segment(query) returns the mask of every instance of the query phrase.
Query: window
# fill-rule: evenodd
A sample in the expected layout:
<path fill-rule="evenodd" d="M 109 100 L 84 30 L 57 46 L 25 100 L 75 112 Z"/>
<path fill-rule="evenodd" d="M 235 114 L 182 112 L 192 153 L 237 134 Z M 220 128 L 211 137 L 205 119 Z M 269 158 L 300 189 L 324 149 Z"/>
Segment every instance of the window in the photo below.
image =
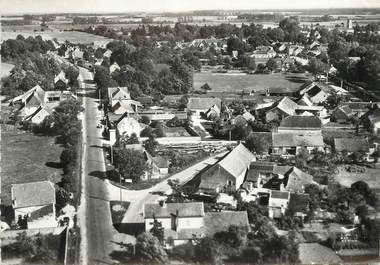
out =
<path fill-rule="evenodd" d="M 232 180 L 228 180 L 227 183 L 228 186 L 232 186 L 233 184 Z"/>

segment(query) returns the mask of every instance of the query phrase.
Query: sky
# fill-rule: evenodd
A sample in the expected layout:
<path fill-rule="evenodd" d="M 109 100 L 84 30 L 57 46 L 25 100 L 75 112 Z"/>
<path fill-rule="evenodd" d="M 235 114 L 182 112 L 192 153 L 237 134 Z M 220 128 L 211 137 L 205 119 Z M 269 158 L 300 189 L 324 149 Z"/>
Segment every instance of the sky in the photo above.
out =
<path fill-rule="evenodd" d="M 319 8 L 365 8 L 376 7 L 380 8 L 380 0 L 0 0 L 0 14 L 30 13 L 75 12 L 133 12 L 137 11 L 158 12 L 165 11 L 170 12 L 200 10 L 208 10 L 223 9 L 227 10 L 248 9 L 296 9 Z"/>

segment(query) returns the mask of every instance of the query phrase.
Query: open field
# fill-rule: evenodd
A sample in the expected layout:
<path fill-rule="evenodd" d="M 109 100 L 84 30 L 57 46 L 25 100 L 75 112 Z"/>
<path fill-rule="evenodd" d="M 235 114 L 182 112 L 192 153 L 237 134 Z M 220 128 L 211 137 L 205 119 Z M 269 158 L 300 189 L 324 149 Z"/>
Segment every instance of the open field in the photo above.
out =
<path fill-rule="evenodd" d="M 34 135 L 31 133 L 18 130 L 13 130 L 13 126 L 11 126 L 6 129 L 4 125 L 1 128 L 1 178 L 2 176 L 1 191 L 2 203 L 5 205 L 11 205 L 11 197 L 10 188 L 10 184 L 46 180 L 50 180 L 55 183 L 61 179 L 62 170 L 59 166 L 59 158 L 63 148 L 56 144 L 55 143 L 55 137 L 40 136 Z"/>
<path fill-rule="evenodd" d="M 14 39 L 20 34 L 24 36 L 24 37 L 41 35 L 46 40 L 55 38 L 62 43 L 67 40 L 72 43 L 79 43 L 88 44 L 92 43 L 96 41 L 107 41 L 107 40 L 111 41 L 111 39 L 101 36 L 99 36 L 82 32 L 72 31 L 45 31 L 43 32 L 39 31 L 35 32 L 30 30 L 17 30 L 13 31 L 1 31 L 1 39 L 4 40 L 10 39 Z"/>
<path fill-rule="evenodd" d="M 287 88 L 291 91 L 295 90 L 307 80 L 306 74 L 284 74 L 280 73 L 266 74 L 243 74 L 245 73 L 232 74 L 228 73 L 226 74 L 220 73 L 204 72 L 194 73 L 194 80 L 193 84 L 195 89 L 199 89 L 203 84 L 208 83 L 211 88 L 212 88 L 211 92 L 239 92 L 244 89 L 248 89 L 256 91 L 263 91 L 268 88 L 275 87 Z"/>
<path fill-rule="evenodd" d="M 14 65 L 7 63 L 1 62 L 0 67 L 0 78 L 7 76 L 14 66 Z"/>
<path fill-rule="evenodd" d="M 344 166 L 340 166 L 338 167 L 339 171 L 337 174 L 334 174 L 334 178 L 337 182 L 346 187 L 350 187 L 351 185 L 352 184 L 360 180 L 366 182 L 369 186 L 371 188 L 376 189 L 380 189 L 380 180 L 378 177 L 380 174 L 380 168 L 364 168 L 366 169 L 364 173 L 357 173 L 349 172 L 345 170 Z"/>

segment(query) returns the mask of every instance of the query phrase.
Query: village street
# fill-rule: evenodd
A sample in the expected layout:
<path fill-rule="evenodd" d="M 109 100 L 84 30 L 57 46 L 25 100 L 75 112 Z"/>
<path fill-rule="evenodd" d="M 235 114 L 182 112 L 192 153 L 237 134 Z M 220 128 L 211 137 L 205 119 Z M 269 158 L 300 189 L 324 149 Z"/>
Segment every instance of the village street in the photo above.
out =
<path fill-rule="evenodd" d="M 83 155 L 82 164 L 83 168 L 82 175 L 82 194 L 81 203 L 79 211 L 79 223 L 81 230 L 81 251 L 80 264 L 109 264 L 114 262 L 110 255 L 114 251 L 120 250 L 120 236 L 125 237 L 124 235 L 120 235 L 112 225 L 107 187 L 106 183 L 103 179 L 105 172 L 105 166 L 103 156 L 101 129 L 96 128 L 102 113 L 97 109 L 98 104 L 96 99 L 94 87 L 92 83 L 92 74 L 84 68 L 80 68 L 81 77 L 84 79 L 82 85 L 86 90 L 86 94 L 83 98 L 83 104 L 85 109 L 83 127 Z"/>

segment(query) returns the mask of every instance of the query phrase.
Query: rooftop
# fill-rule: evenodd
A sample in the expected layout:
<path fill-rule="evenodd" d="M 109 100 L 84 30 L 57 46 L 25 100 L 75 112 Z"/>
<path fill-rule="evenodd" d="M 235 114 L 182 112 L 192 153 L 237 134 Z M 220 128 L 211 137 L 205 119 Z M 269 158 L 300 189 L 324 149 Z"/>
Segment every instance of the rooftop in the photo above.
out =
<path fill-rule="evenodd" d="M 144 218 L 170 218 L 174 213 L 174 215 L 178 214 L 177 218 L 178 217 L 201 217 L 205 215 L 203 202 L 191 202 L 187 203 L 165 203 L 161 206 L 160 204 L 145 204 L 144 207 L 143 214 Z"/>
<path fill-rule="evenodd" d="M 352 138 L 334 138 L 334 149 L 338 152 L 345 150 L 349 152 L 368 152 L 369 150 L 369 143 L 367 139 L 365 138 L 354 137 Z"/>
<path fill-rule="evenodd" d="M 294 116 L 289 116 L 283 119 L 280 124 L 280 128 L 291 128 L 296 129 L 294 128 L 311 129 L 321 129 L 322 125 L 321 121 L 318 117 L 314 116 L 308 116 L 296 115 Z"/>
<path fill-rule="evenodd" d="M 12 184 L 11 188 L 12 192 L 12 199 L 14 204 L 14 208 L 19 208 L 35 206 L 41 206 L 55 203 L 55 191 L 54 184 L 49 181 L 41 181 L 37 182 L 33 182 L 17 184 Z"/>

